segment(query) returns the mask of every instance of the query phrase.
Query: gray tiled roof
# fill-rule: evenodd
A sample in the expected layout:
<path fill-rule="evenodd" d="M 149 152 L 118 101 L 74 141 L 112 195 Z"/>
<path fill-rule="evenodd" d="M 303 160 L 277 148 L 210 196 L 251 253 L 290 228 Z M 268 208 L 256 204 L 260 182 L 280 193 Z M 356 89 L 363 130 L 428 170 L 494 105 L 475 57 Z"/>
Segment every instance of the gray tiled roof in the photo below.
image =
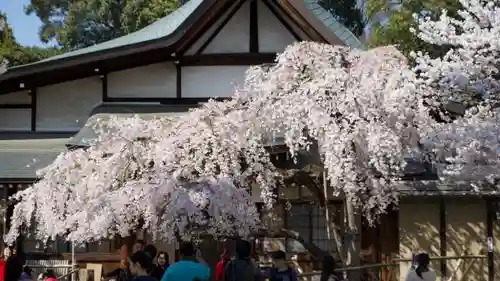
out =
<path fill-rule="evenodd" d="M 137 115 L 142 119 L 148 120 L 157 117 L 174 117 L 187 112 L 192 108 L 197 106 L 196 104 L 192 105 L 170 105 L 148 104 L 126 104 L 114 103 L 112 104 L 104 103 L 93 109 L 90 117 L 86 122 L 84 127 L 73 137 L 67 142 L 67 146 L 72 146 L 81 147 L 90 145 L 97 137 L 97 135 L 93 128 L 97 123 L 103 123 L 112 116 L 117 115 L 125 117 L 130 117 Z"/>
<path fill-rule="evenodd" d="M 174 33 L 177 29 L 194 11 L 204 0 L 191 0 L 179 8 L 168 15 L 137 31 L 111 40 L 98 44 L 84 48 L 51 57 L 32 64 L 35 64 L 77 56 L 116 48 L 154 40 L 166 37 Z M 14 67 L 9 69 L 16 69 Z"/>
<path fill-rule="evenodd" d="M 204 0 L 190 0 L 170 14 L 137 31 L 105 42 L 52 57 L 30 64 L 13 67 L 9 68 L 7 73 L 12 73 L 22 68 L 61 60 L 65 59 L 74 58 L 103 51 L 109 51 L 124 47 L 148 42 L 152 42 L 160 39 L 167 38 L 175 33 L 188 18 L 200 7 Z M 317 0 L 304 0 L 304 6 L 307 9 L 338 38 L 347 45 L 355 48 L 364 49 L 365 47 L 356 36 L 352 34 L 349 30 L 335 19 L 334 15 L 319 5 Z"/>
<path fill-rule="evenodd" d="M 0 179 L 4 180 L 27 179 L 35 179 L 37 170 L 45 167 L 52 163 L 58 155 L 66 149 L 65 144 L 67 143 L 68 137 L 59 135 L 48 138 L 38 138 L 24 139 L 13 136 L 3 137 L 0 140 Z"/>

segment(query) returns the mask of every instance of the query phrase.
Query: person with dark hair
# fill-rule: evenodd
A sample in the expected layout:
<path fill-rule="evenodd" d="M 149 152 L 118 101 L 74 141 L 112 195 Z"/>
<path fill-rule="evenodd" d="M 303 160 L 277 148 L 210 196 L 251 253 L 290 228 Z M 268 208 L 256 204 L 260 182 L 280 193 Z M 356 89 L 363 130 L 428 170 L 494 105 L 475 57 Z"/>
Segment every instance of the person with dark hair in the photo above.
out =
<path fill-rule="evenodd" d="M 338 280 L 342 280 L 342 274 L 337 272 L 335 272 L 335 260 L 332 255 L 327 255 L 323 257 L 322 262 L 321 272 L 320 281 L 328 281 L 332 280 L 336 281 Z"/>
<path fill-rule="evenodd" d="M 163 252 L 159 252 L 157 256 L 156 263 L 153 267 L 153 269 L 151 273 L 151 276 L 157 278 L 155 279 L 161 280 L 165 272 L 165 271 L 169 266 L 169 257 L 167 253 L 162 251 Z"/>
<path fill-rule="evenodd" d="M 7 260 L 5 264 L 4 271 L 4 280 L 7 281 L 20 281 L 23 270 L 23 264 L 20 258 L 16 256 L 12 256 L 7 259 Z"/>
<path fill-rule="evenodd" d="M 26 253 L 23 252 L 19 252 L 17 255 L 23 265 L 23 271 L 20 279 L 26 281 L 32 280 L 32 274 L 31 276 L 32 270 L 26 264 L 27 258 Z"/>
<path fill-rule="evenodd" d="M 14 248 L 11 246 L 6 245 L 4 248 L 2 258 L 2 260 L 3 258 L 6 262 L 8 258 L 14 255 Z"/>
<path fill-rule="evenodd" d="M 42 277 L 44 281 L 57 281 L 57 278 L 55 272 L 51 269 L 47 269 L 46 271 L 42 273 Z"/>
<path fill-rule="evenodd" d="M 150 276 L 150 270 L 152 267 L 152 260 L 148 253 L 142 251 L 138 251 L 131 256 L 130 255 L 129 262 L 130 273 L 135 277 L 131 280 L 138 281 L 159 281 L 155 278 Z"/>
<path fill-rule="evenodd" d="M 0 260 L 0 281 L 4 281 L 5 280 L 4 275 L 4 270 L 6 263 L 7 259 L 13 254 L 14 250 L 14 249 L 12 246 L 4 245 L 4 250 L 3 248 L 2 256 Z"/>
<path fill-rule="evenodd" d="M 144 249 L 143 251 L 147 254 L 149 255 L 153 262 L 156 257 L 158 252 L 156 247 L 152 245 L 147 245 Z"/>
<path fill-rule="evenodd" d="M 148 269 L 149 274 L 151 275 L 154 268 L 155 261 L 157 254 L 157 250 L 155 246 L 151 245 L 147 245 L 144 249 L 143 252 L 147 254 L 151 260 L 151 268 Z"/>
<path fill-rule="evenodd" d="M 208 281 L 210 278 L 210 269 L 206 263 L 203 259 L 199 250 L 195 248 L 194 244 L 191 242 L 184 242 L 179 245 L 180 261 L 170 266 L 166 269 L 165 273 L 160 281 Z"/>
<path fill-rule="evenodd" d="M 265 272 L 264 277 L 272 281 L 298 281 L 298 277 L 297 272 L 286 264 L 286 252 L 279 250 L 271 253 L 271 257 L 273 262 L 273 266 Z"/>
<path fill-rule="evenodd" d="M 221 255 L 221 260 L 218 261 L 216 265 L 215 274 L 215 280 L 218 281 L 223 281 L 223 276 L 224 270 L 226 266 L 231 260 L 232 256 L 226 246 L 223 250 L 223 252 Z"/>
<path fill-rule="evenodd" d="M 254 281 L 261 280 L 262 277 L 258 268 L 252 260 L 251 255 L 252 248 L 251 243 L 245 240 L 236 240 L 235 250 L 236 254 L 234 259 L 233 259 L 225 266 L 223 276 L 223 281 Z"/>
<path fill-rule="evenodd" d="M 430 269 L 430 258 L 428 254 L 424 253 L 420 253 L 415 257 L 416 265 L 416 266 L 411 268 L 407 276 L 406 277 L 405 281 L 434 281 L 437 279 L 437 275 L 434 271 Z"/>
<path fill-rule="evenodd" d="M 136 240 L 136 241 L 133 246 L 132 249 L 132 254 L 134 254 L 141 251 L 144 251 L 145 245 L 144 241 L 142 240 Z"/>

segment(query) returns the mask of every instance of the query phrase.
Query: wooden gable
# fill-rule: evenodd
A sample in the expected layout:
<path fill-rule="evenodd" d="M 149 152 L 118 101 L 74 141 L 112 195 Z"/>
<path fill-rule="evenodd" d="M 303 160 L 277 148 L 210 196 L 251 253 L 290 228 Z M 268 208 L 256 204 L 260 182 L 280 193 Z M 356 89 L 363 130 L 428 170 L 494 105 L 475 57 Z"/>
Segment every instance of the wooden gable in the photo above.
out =
<path fill-rule="evenodd" d="M 250 1 L 236 1 L 226 13 L 222 16 L 186 51 L 185 55 L 215 54 L 254 53 L 274 53 L 283 51 L 285 47 L 297 41 L 310 39 L 301 29 L 298 25 L 289 18 L 286 15 L 280 8 L 271 1 L 265 0 L 254 0 Z"/>

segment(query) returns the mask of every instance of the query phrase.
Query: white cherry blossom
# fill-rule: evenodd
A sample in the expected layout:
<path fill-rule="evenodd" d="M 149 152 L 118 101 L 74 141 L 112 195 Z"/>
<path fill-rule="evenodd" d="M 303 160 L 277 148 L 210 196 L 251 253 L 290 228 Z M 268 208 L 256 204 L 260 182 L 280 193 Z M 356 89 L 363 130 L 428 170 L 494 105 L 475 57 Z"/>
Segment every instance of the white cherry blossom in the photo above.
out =
<path fill-rule="evenodd" d="M 87 149 L 78 149 L 61 154 L 53 164 L 41 171 L 39 183 L 15 196 L 21 201 L 16 205 L 8 240 L 13 241 L 22 225 L 35 221 L 38 238 L 53 238 L 59 234 L 77 242 L 127 234 L 138 227 L 146 228 L 166 241 L 190 234 L 196 227 L 215 235 L 248 234 L 259 225 L 258 216 L 249 193 L 252 184 L 259 184 L 265 204 L 270 207 L 274 200 L 273 189 L 280 181 L 265 146 L 276 136 L 283 136 L 292 156 L 316 143 L 330 183 L 336 193 L 344 195 L 368 214 L 380 214 L 390 204 L 397 201 L 397 191 L 394 184 L 399 178 L 405 165 L 405 155 L 417 146 L 420 129 L 432 122 L 421 98 L 426 89 L 415 84 L 416 77 L 406 64 L 406 59 L 394 48 L 388 47 L 363 52 L 343 47 L 307 42 L 291 45 L 277 57 L 275 65 L 249 68 L 244 82 L 231 100 L 223 102 L 212 101 L 174 120 L 158 119 L 147 121 L 137 118 L 112 118 L 96 129 L 100 138 Z"/>
<path fill-rule="evenodd" d="M 274 66 L 254 67 L 248 71 L 245 85 L 238 91 L 234 100 L 245 105 L 245 118 L 254 126 L 253 130 L 269 133 L 282 134 L 292 156 L 316 142 L 330 185 L 336 194 L 342 194 L 359 207 L 371 218 L 384 211 L 389 204 L 397 202 L 399 196 L 394 184 L 398 181 L 405 165 L 405 157 L 418 147 L 420 129 L 433 123 L 424 104 L 423 96 L 429 95 L 426 86 L 417 84 L 415 75 L 408 67 L 405 58 L 393 47 L 378 48 L 368 51 L 351 50 L 345 47 L 325 45 L 316 43 L 299 43 L 288 47 L 284 53 L 279 55 Z"/>
<path fill-rule="evenodd" d="M 434 106 L 445 105 L 451 102 L 460 105 L 469 110 L 464 115 L 453 121 L 449 119 L 447 124 L 439 124 L 430 130 L 423 143 L 435 153 L 436 160 L 448 163 L 448 172 L 453 174 L 470 173 L 468 169 L 474 166 L 483 165 L 488 172 L 487 178 L 491 180 L 499 177 L 499 169 L 491 169 L 492 165 L 497 168 L 500 162 L 499 113 L 498 108 L 500 100 L 500 85 L 498 81 L 500 57 L 500 1 L 466 0 L 459 0 L 463 7 L 458 13 L 459 18 L 451 18 L 444 10 L 438 20 L 433 20 L 428 17 L 417 18 L 419 24 L 416 33 L 423 41 L 450 49 L 443 57 L 433 58 L 420 52 L 415 53 L 416 65 L 414 71 L 419 74 L 420 81 L 425 83 L 434 89 L 429 98 L 433 100 L 430 104 Z"/>
<path fill-rule="evenodd" d="M 72 150 L 61 154 L 54 162 L 39 173 L 41 180 L 15 196 L 20 201 L 15 207 L 11 229 L 6 240 L 13 243 L 23 225 L 35 224 L 37 238 L 44 241 L 60 236 L 79 242 L 108 238 L 117 235 L 125 236 L 139 227 L 147 229 L 157 238 L 169 241 L 177 238 L 190 239 L 189 235 L 198 228 L 216 236 L 229 235 L 248 235 L 258 224 L 258 214 L 249 194 L 246 181 L 253 176 L 241 167 L 241 157 L 258 159 L 258 150 L 248 150 L 248 154 L 235 143 L 223 139 L 233 133 L 227 124 L 220 124 L 231 120 L 222 115 L 217 118 L 219 104 L 211 102 L 202 109 L 193 111 L 189 116 L 178 120 L 158 119 L 145 121 L 138 117 L 130 118 L 115 117 L 96 127 L 99 137 L 89 148 Z M 252 169 L 263 177 L 272 176 L 274 170 L 262 163 Z M 205 122 L 205 117 L 215 123 L 211 126 Z M 212 156 L 210 149 L 216 150 Z"/>
<path fill-rule="evenodd" d="M 445 10 L 437 20 L 432 20 L 429 16 L 417 17 L 418 29 L 416 33 L 423 41 L 450 49 L 443 57 L 432 58 L 426 54 L 419 52 L 414 54 L 417 63 L 415 70 L 425 82 L 437 88 L 436 95 L 440 96 L 442 101 L 454 100 L 468 106 L 479 101 L 498 102 L 499 89 L 498 77 L 500 58 L 500 3 L 496 1 L 472 0 L 459 0 L 464 8 L 458 11 L 459 18 L 450 17 Z"/>

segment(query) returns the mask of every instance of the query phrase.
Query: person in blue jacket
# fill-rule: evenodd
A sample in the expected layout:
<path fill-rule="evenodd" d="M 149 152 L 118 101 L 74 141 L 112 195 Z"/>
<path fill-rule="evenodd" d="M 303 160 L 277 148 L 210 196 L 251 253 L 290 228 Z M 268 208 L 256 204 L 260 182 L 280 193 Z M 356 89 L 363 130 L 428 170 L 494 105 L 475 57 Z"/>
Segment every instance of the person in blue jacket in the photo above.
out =
<path fill-rule="evenodd" d="M 208 281 L 210 278 L 210 269 L 206 263 L 203 259 L 199 250 L 197 250 L 192 242 L 182 242 L 179 248 L 180 260 L 174 264 L 168 267 L 163 276 L 161 281 Z"/>

